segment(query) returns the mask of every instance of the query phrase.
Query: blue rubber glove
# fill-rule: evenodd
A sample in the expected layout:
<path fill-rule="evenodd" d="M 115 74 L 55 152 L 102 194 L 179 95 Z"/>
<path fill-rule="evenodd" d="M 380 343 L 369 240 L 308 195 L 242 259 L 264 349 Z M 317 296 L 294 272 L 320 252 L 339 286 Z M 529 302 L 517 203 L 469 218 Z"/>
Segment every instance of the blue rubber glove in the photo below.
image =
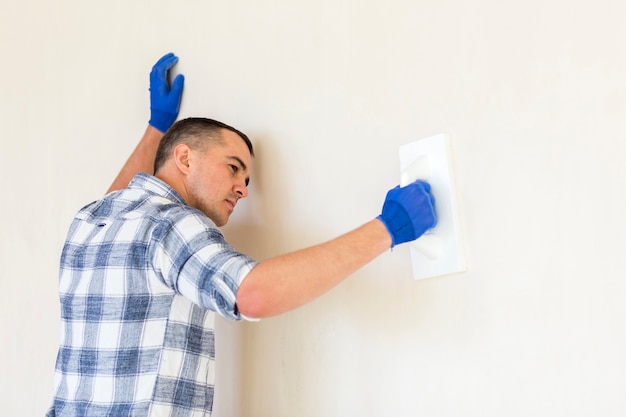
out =
<path fill-rule="evenodd" d="M 387 194 L 382 210 L 382 214 L 377 217 L 385 224 L 392 238 L 392 249 L 395 245 L 417 239 L 428 230 L 436 225 L 437 221 L 434 206 L 434 198 L 430 193 L 431 188 L 429 184 L 423 181 L 416 181 L 402 188 L 398 186 L 390 190 Z"/>
<path fill-rule="evenodd" d="M 184 77 L 181 73 L 175 77 L 170 88 L 168 80 L 168 71 L 178 62 L 178 58 L 172 52 L 165 55 L 154 65 L 150 74 L 150 106 L 151 114 L 149 124 L 163 133 L 174 123 L 178 115 L 184 83 Z"/>

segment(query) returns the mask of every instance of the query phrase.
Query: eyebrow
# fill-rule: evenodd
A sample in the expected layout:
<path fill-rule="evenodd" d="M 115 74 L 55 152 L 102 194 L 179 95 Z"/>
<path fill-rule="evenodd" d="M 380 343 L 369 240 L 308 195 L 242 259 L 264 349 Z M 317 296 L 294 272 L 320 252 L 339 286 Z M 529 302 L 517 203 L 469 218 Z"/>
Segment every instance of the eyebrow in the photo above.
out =
<path fill-rule="evenodd" d="M 234 160 L 238 162 L 241 167 L 244 171 L 247 170 L 247 166 L 246 165 L 239 157 L 235 156 L 227 156 L 228 159 Z"/>
<path fill-rule="evenodd" d="M 239 157 L 235 156 L 227 156 L 228 159 L 236 161 L 239 164 L 243 171 L 245 171 L 247 170 L 247 166 L 246 165 Z M 246 186 L 249 184 L 250 180 L 250 179 L 248 176 L 246 179 Z"/>

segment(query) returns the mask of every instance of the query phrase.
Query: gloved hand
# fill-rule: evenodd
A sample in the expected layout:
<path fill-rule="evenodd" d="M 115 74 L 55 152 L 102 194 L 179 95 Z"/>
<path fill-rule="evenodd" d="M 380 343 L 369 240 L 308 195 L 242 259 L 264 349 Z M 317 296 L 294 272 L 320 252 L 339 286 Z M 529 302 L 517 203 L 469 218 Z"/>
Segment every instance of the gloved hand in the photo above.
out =
<path fill-rule="evenodd" d="M 172 53 L 168 53 L 158 60 L 158 62 L 154 65 L 150 74 L 150 106 L 151 114 L 149 124 L 163 133 L 174 123 L 178 115 L 184 83 L 184 76 L 180 74 L 176 76 L 172 83 L 171 90 L 168 81 L 168 71 L 178 62 L 178 58 Z"/>
<path fill-rule="evenodd" d="M 416 181 L 402 188 L 398 186 L 390 190 L 387 194 L 382 210 L 382 214 L 377 217 L 385 224 L 392 238 L 392 246 L 417 239 L 429 229 L 435 226 L 437 222 L 436 215 L 434 209 L 434 198 L 430 193 L 431 188 L 429 184 L 423 181 Z"/>

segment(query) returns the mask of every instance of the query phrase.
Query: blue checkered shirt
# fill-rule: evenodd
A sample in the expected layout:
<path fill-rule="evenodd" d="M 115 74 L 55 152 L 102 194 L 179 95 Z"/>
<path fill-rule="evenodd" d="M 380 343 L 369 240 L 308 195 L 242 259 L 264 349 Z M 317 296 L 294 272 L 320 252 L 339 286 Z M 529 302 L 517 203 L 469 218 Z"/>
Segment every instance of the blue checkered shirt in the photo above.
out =
<path fill-rule="evenodd" d="M 60 267 L 61 341 L 56 364 L 54 397 L 46 417 L 122 416 L 210 416 L 212 407 L 215 364 L 214 335 L 214 312 L 236 321 L 242 318 L 235 303 L 237 287 L 257 262 L 231 248 L 212 221 L 199 211 L 191 207 L 167 184 L 152 176 L 140 172 L 131 182 L 128 188 L 112 193 L 80 210 L 72 222 L 62 254 Z"/>

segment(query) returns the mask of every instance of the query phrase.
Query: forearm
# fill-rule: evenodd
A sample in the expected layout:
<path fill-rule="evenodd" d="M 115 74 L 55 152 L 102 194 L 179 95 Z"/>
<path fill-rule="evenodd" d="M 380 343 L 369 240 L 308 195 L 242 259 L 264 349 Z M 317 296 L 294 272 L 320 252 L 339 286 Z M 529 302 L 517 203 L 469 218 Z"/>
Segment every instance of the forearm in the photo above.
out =
<path fill-rule="evenodd" d="M 374 219 L 353 231 L 327 242 L 261 262 L 246 277 L 238 290 L 237 301 L 241 314 L 250 317 L 261 318 L 276 315 L 296 308 L 318 297 L 337 285 L 354 272 L 368 263 L 391 247 L 391 237 L 381 220 Z"/>
<path fill-rule="evenodd" d="M 106 193 L 125 188 L 136 173 L 140 172 L 153 173 L 155 155 L 160 141 L 164 134 L 149 124 L 143 136 L 113 182 Z"/>

